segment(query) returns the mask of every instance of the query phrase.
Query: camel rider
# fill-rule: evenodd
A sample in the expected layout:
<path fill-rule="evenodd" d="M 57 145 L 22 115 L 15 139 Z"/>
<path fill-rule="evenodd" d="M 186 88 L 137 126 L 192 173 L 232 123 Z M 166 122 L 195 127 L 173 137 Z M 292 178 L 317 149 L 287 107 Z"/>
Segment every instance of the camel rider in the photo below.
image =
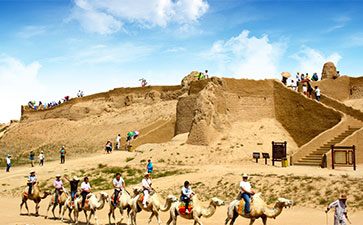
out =
<path fill-rule="evenodd" d="M 92 192 L 88 177 L 86 177 L 85 176 L 84 181 L 83 183 L 82 181 L 81 188 L 82 203 L 81 208 L 83 209 L 84 207 L 86 198 L 88 194 Z"/>
<path fill-rule="evenodd" d="M 346 220 L 346 219 L 349 221 L 346 208 L 347 195 L 343 194 L 342 194 L 340 198 L 329 205 L 327 209 L 325 210 L 326 214 L 330 209 L 334 207 L 335 209 L 334 221 L 334 225 L 347 225 Z"/>
<path fill-rule="evenodd" d="M 146 204 L 150 194 L 152 192 L 153 188 L 151 187 L 152 183 L 150 175 L 148 172 L 145 172 L 144 175 L 145 176 L 143 180 L 142 181 L 143 190 L 144 196 L 143 204 L 144 208 L 147 208 L 147 205 Z"/>
<path fill-rule="evenodd" d="M 113 205 L 116 206 L 117 200 L 120 193 L 122 191 L 125 189 L 125 182 L 121 176 L 121 174 L 119 173 L 117 173 L 116 176 L 113 181 L 114 191 L 114 198 Z"/>
<path fill-rule="evenodd" d="M 55 204 L 58 204 L 58 199 L 61 191 L 63 191 L 63 183 L 61 179 L 60 180 L 61 176 L 62 175 L 58 174 L 56 175 L 56 179 L 53 184 L 53 185 L 55 189 Z"/>
<path fill-rule="evenodd" d="M 255 193 L 252 189 L 250 183 L 249 181 L 248 183 L 248 175 L 243 173 L 242 180 L 240 183 L 240 189 L 243 200 L 244 198 L 245 204 L 245 212 L 247 215 L 250 214 L 250 197 Z"/>
<path fill-rule="evenodd" d="M 191 190 L 189 181 L 185 181 L 184 184 L 183 188 L 182 186 L 181 201 L 185 202 L 185 206 L 186 210 L 185 213 L 188 214 L 189 212 L 188 207 L 192 197 L 195 193 Z"/>
<path fill-rule="evenodd" d="M 73 180 L 71 180 L 66 176 L 64 176 L 65 179 L 70 182 L 71 194 L 71 201 L 73 206 L 74 199 L 78 190 L 78 185 L 80 180 L 79 179 L 77 176 L 73 176 Z"/>
<path fill-rule="evenodd" d="M 31 196 L 32 192 L 32 187 L 36 184 L 37 180 L 37 176 L 35 175 L 35 171 L 33 170 L 30 171 L 30 176 L 28 178 L 28 184 L 27 182 L 28 188 L 28 196 Z"/>

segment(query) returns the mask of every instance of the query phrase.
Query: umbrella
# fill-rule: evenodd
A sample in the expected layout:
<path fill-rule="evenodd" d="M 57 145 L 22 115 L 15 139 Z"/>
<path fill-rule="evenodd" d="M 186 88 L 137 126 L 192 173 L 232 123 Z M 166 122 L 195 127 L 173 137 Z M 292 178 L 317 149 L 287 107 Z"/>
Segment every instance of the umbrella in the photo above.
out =
<path fill-rule="evenodd" d="M 134 134 L 137 135 L 139 134 L 139 132 L 140 131 L 136 130 L 132 132 L 136 133 Z"/>
<path fill-rule="evenodd" d="M 292 75 L 288 72 L 282 72 L 281 75 L 286 78 L 292 77 L 290 76 Z"/>

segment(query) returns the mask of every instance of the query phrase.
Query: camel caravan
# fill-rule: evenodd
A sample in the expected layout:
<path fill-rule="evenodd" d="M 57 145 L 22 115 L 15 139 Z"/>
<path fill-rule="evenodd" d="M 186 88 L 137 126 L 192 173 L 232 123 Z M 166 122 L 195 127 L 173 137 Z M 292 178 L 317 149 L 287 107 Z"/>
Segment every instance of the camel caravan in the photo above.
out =
<path fill-rule="evenodd" d="M 169 212 L 170 216 L 166 225 L 176 225 L 178 216 L 187 220 L 194 220 L 194 224 L 202 225 L 202 217 L 208 218 L 214 215 L 218 207 L 226 205 L 224 201 L 216 197 L 212 198 L 207 205 L 198 199 L 198 196 L 191 190 L 189 182 L 185 181 L 181 191 L 181 195 L 180 199 L 173 195 L 168 195 L 165 201 L 152 187 L 151 174 L 146 172 L 141 183 L 142 187 L 137 186 L 133 188 L 132 196 L 126 189 L 125 182 L 118 172 L 113 180 L 114 192 L 110 197 L 106 192 L 100 192 L 98 196 L 93 192 L 86 176 L 79 190 L 78 188 L 79 178 L 74 176 L 72 180 L 65 176 L 64 178 L 70 182 L 70 193 L 64 188 L 61 175 L 57 174 L 53 185 L 55 190 L 53 195 L 49 190 L 41 191 L 34 171 L 32 170 L 28 179 L 28 186 L 22 194 L 22 200 L 20 206 L 20 215 L 24 204 L 27 210 L 28 215 L 30 215 L 27 203 L 27 199 L 35 201 L 35 215 L 39 216 L 39 205 L 40 201 L 51 195 L 45 217 L 47 220 L 49 209 L 52 211 L 53 219 L 59 219 L 64 222 L 64 215 L 68 209 L 69 222 L 79 224 L 79 214 L 83 211 L 86 219 L 86 223 L 89 224 L 93 216 L 97 225 L 99 224 L 96 212 L 102 209 L 107 205 L 109 206 L 108 219 L 109 217 L 109 224 L 122 224 L 124 217 L 124 212 L 126 210 L 127 224 L 136 225 L 137 223 L 136 217 L 139 212 L 143 211 L 151 213 L 147 223 L 150 224 L 154 216 L 158 224 L 161 225 L 160 212 Z M 256 219 L 261 218 L 264 225 L 267 225 L 267 218 L 275 218 L 281 214 L 283 208 L 289 207 L 293 205 L 293 201 L 279 197 L 273 207 L 268 206 L 261 198 L 261 193 L 255 194 L 248 180 L 247 174 L 243 174 L 239 192 L 237 199 L 232 201 L 227 208 L 227 217 L 225 220 L 225 225 L 233 225 L 239 215 L 250 220 L 250 225 L 254 223 Z M 119 209 L 122 218 L 116 222 L 115 210 Z M 58 207 L 58 218 L 55 214 L 56 207 Z"/>

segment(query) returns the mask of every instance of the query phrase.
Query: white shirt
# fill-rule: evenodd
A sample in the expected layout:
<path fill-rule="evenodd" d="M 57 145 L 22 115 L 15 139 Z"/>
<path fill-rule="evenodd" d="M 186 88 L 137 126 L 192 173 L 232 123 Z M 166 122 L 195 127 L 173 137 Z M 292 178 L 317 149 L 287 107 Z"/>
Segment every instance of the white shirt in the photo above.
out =
<path fill-rule="evenodd" d="M 148 179 L 144 178 L 142 181 L 142 186 L 145 187 L 150 188 L 151 186 L 151 180 L 149 177 Z"/>
<path fill-rule="evenodd" d="M 8 156 L 7 158 L 7 164 L 10 164 L 11 162 L 11 160 Z"/>
<path fill-rule="evenodd" d="M 123 185 L 121 184 L 125 183 L 123 179 L 124 178 L 119 177 L 121 178 L 118 180 L 115 178 L 114 178 L 113 183 L 115 186 L 120 187 L 121 187 L 121 190 L 123 190 Z M 120 190 L 120 188 L 115 188 L 116 190 Z"/>
<path fill-rule="evenodd" d="M 241 193 L 243 194 L 244 192 L 242 189 L 242 188 L 246 190 L 247 192 L 251 192 L 251 186 L 249 182 L 248 181 L 244 182 L 246 181 L 241 181 L 240 184 Z"/>
<path fill-rule="evenodd" d="M 89 181 L 88 183 L 82 182 L 81 187 L 82 190 L 90 191 L 91 187 Z"/>
<path fill-rule="evenodd" d="M 44 159 L 44 154 L 40 153 L 42 154 L 39 154 L 39 158 L 40 160 Z"/>
<path fill-rule="evenodd" d="M 345 221 L 344 215 L 347 211 L 346 208 L 346 204 L 342 203 L 344 202 L 340 200 L 337 200 L 335 201 L 328 206 L 328 209 L 330 209 L 334 207 L 335 207 L 335 216 L 338 220 L 342 220 Z"/>
<path fill-rule="evenodd" d="M 122 137 L 118 136 L 117 135 L 116 141 L 119 142 L 120 142 L 120 138 Z"/>
<path fill-rule="evenodd" d="M 190 196 L 193 192 L 190 187 L 186 188 L 184 185 L 182 188 L 182 191 L 183 195 L 188 196 L 186 197 L 190 198 Z"/>
<path fill-rule="evenodd" d="M 316 96 L 320 96 L 320 89 L 318 87 L 315 91 Z"/>
<path fill-rule="evenodd" d="M 305 86 L 303 86 L 303 92 L 307 92 L 307 87 Z"/>

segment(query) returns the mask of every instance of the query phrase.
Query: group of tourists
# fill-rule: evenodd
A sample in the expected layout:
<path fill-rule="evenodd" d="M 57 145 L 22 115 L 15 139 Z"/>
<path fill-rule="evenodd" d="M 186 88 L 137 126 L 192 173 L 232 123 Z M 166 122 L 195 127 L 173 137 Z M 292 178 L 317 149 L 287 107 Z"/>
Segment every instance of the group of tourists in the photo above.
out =
<path fill-rule="evenodd" d="M 209 78 L 208 71 L 209 70 L 205 70 L 204 74 L 203 72 L 199 72 L 198 74 L 194 75 L 194 76 L 198 78 L 198 80 L 208 79 Z"/>
<path fill-rule="evenodd" d="M 81 90 L 80 89 L 77 93 L 77 97 L 80 98 L 84 96 L 84 92 Z"/>
<path fill-rule="evenodd" d="M 301 76 L 299 72 L 297 72 L 296 76 L 294 76 L 290 77 L 290 86 L 293 90 L 302 92 L 307 98 L 313 97 L 313 92 L 317 101 L 320 101 L 321 92 L 319 87 L 318 86 L 312 87 L 311 83 L 309 82 L 313 81 L 317 81 L 320 79 L 319 78 L 316 72 L 310 77 L 309 73 L 301 74 Z M 282 78 L 282 82 L 286 85 L 287 85 L 288 77 L 286 76 L 282 73 L 283 77 Z M 299 83 L 301 83 L 302 90 L 299 90 Z M 290 73 L 289 76 L 291 76 Z"/>
<path fill-rule="evenodd" d="M 56 101 L 52 101 L 48 103 L 43 103 L 41 100 L 37 106 L 36 101 L 33 100 L 28 102 L 28 106 L 33 109 L 36 110 L 47 109 L 52 108 L 56 106 L 66 102 L 70 100 L 70 98 L 69 96 L 65 96 L 63 99 Z"/>

